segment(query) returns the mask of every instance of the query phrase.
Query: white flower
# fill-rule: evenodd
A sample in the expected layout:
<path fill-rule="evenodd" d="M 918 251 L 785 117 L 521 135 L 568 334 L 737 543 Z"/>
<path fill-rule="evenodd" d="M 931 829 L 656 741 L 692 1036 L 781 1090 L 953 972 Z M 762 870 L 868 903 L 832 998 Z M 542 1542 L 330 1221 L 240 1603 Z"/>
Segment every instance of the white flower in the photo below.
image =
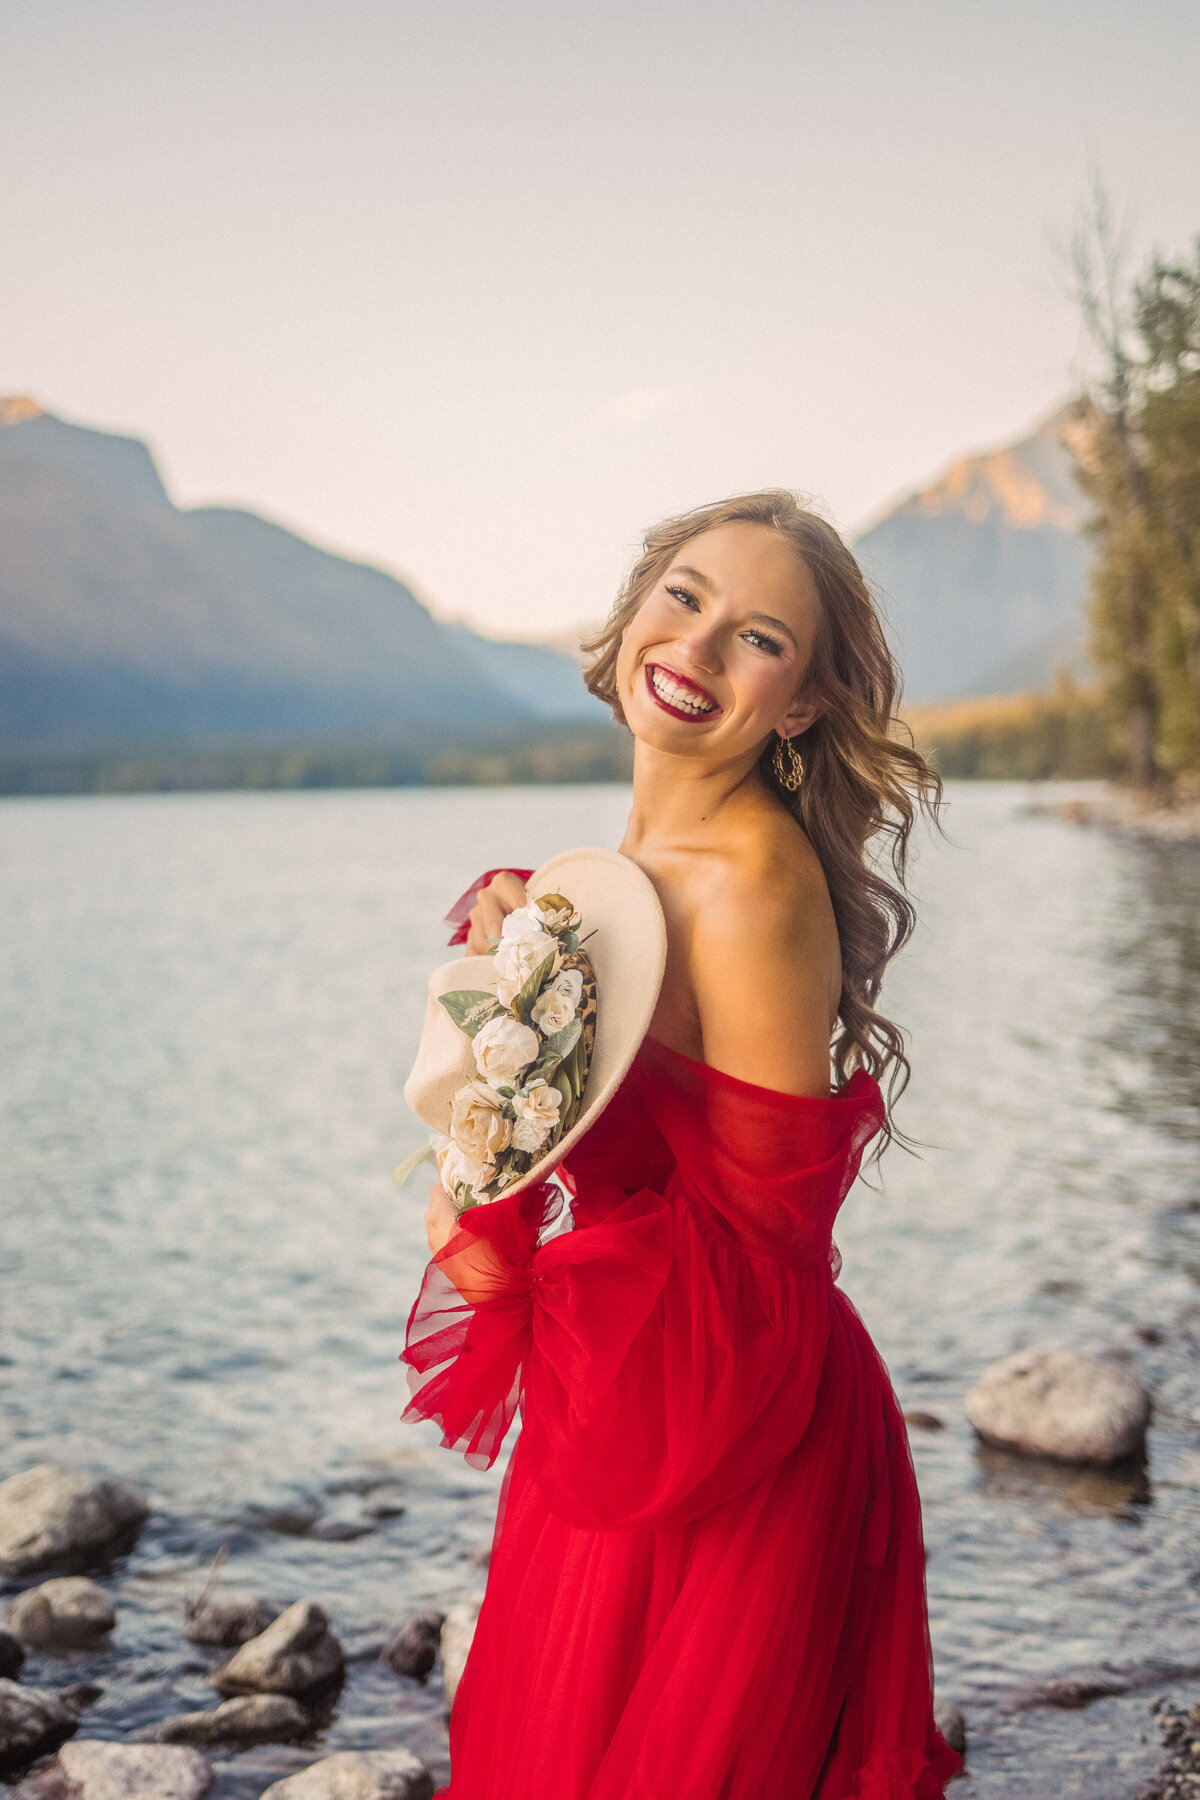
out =
<path fill-rule="evenodd" d="M 539 1081 L 514 1096 L 513 1105 L 516 1116 L 512 1137 L 512 1148 L 522 1151 L 536 1153 L 543 1145 L 558 1121 L 562 1096 L 557 1088 Z"/>
<path fill-rule="evenodd" d="M 543 914 L 533 903 L 523 907 L 515 909 L 504 918 L 501 929 L 501 942 L 515 942 L 538 937 L 546 933 L 546 922 Z"/>
<path fill-rule="evenodd" d="M 469 1157 L 449 1138 L 434 1139 L 435 1154 L 441 1183 L 451 1195 L 457 1197 L 458 1188 L 469 1186 L 476 1195 L 485 1189 L 495 1175 L 495 1165 L 477 1163 Z"/>
<path fill-rule="evenodd" d="M 491 1020 L 480 1029 L 473 1041 L 474 1058 L 478 1072 L 491 1087 L 516 1084 L 523 1071 L 538 1058 L 541 1046 L 537 1033 L 510 1016 L 501 1016 Z"/>
<path fill-rule="evenodd" d="M 583 977 L 578 969 L 566 969 L 560 971 L 544 989 L 532 1008 L 532 1022 L 548 1037 L 564 1029 L 574 1018 L 582 995 Z"/>
<path fill-rule="evenodd" d="M 495 958 L 495 989 L 498 1000 L 506 1007 L 511 1006 L 525 983 L 548 956 L 554 955 L 557 961 L 562 957 L 557 939 L 541 929 L 539 924 L 537 929 L 520 935 L 502 936 Z M 509 915 L 504 922 L 503 932 L 507 932 L 511 920 L 522 914 L 530 914 L 534 909 L 526 908 Z"/>
<path fill-rule="evenodd" d="M 466 1085 L 455 1094 L 451 1108 L 450 1133 L 454 1143 L 465 1156 L 479 1166 L 492 1165 L 509 1144 L 512 1137 L 512 1122 L 503 1115 L 503 1101 L 491 1087 L 479 1080 Z"/>

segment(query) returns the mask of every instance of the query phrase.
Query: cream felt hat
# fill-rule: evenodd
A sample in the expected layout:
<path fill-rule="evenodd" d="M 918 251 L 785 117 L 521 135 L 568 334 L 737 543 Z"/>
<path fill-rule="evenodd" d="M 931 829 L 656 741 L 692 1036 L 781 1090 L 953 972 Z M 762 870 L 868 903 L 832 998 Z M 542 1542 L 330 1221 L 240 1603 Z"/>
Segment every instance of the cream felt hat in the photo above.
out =
<path fill-rule="evenodd" d="M 586 847 L 561 854 L 542 865 L 526 884 L 530 901 L 554 892 L 569 900 L 581 917 L 579 935 L 596 974 L 596 1036 L 579 1114 L 570 1129 L 523 1175 L 503 1189 L 504 1199 L 536 1181 L 546 1180 L 574 1143 L 591 1127 L 620 1085 L 648 1029 L 659 995 L 666 959 L 666 922 L 654 887 L 636 863 L 617 852 Z M 463 988 L 495 989 L 495 963 L 491 956 L 457 958 L 437 967 L 429 979 L 426 1015 L 416 1059 L 403 1089 L 410 1109 L 435 1132 L 447 1131 L 452 1099 L 459 1089 L 477 1076 L 472 1043 L 439 1002 L 439 995 Z"/>

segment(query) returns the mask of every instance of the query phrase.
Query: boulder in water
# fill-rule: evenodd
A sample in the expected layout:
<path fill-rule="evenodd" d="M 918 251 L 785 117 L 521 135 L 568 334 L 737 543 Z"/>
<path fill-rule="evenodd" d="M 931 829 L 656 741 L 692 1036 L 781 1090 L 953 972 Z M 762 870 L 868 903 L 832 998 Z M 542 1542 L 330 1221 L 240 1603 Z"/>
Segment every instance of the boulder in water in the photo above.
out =
<path fill-rule="evenodd" d="M 965 1716 L 959 1707 L 950 1702 L 939 1702 L 935 1705 L 934 1714 L 935 1725 L 950 1748 L 960 1756 L 965 1757 L 967 1746 L 967 1732 Z"/>
<path fill-rule="evenodd" d="M 212 1677 L 213 1685 L 223 1693 L 235 1694 L 251 1692 L 299 1695 L 321 1686 L 339 1676 L 344 1669 L 344 1653 L 322 1609 L 314 1603 L 301 1600 L 285 1610 L 266 1630 L 244 1643 Z"/>
<path fill-rule="evenodd" d="M 149 1510 L 140 1494 L 123 1482 L 45 1463 L 0 1481 L 0 1575 L 19 1578 L 55 1566 L 78 1569 L 95 1565 L 115 1553 L 130 1549 Z"/>
<path fill-rule="evenodd" d="M 424 1764 L 408 1750 L 398 1749 L 339 1753 L 323 1759 L 267 1788 L 260 1800 L 432 1800 L 435 1782 Z"/>
<path fill-rule="evenodd" d="M 451 1709 L 473 1640 L 480 1609 L 480 1602 L 464 1602 L 451 1607 L 442 1626 L 440 1637 L 446 1712 Z"/>
<path fill-rule="evenodd" d="M 966 1416 L 982 1438 L 1000 1447 L 1070 1462 L 1105 1465 L 1141 1452 L 1151 1412 L 1150 1396 L 1131 1372 L 1110 1362 L 1065 1346 L 1037 1345 L 1018 1352 L 989 1367 L 965 1399 Z"/>
<path fill-rule="evenodd" d="M 116 1612 L 110 1597 L 96 1582 L 84 1577 L 62 1577 L 46 1581 L 17 1595 L 6 1607 L 6 1622 L 21 1641 L 32 1648 L 51 1651 L 89 1647 L 114 1628 L 116 1621 Z"/>
<path fill-rule="evenodd" d="M 0 1776 L 18 1771 L 47 1751 L 55 1747 L 78 1728 L 77 1709 L 61 1695 L 51 1690 L 21 1686 L 9 1679 L 0 1679 Z"/>
<path fill-rule="evenodd" d="M 296 1700 L 283 1694 L 267 1693 L 233 1698 L 212 1709 L 174 1715 L 135 1734 L 138 1742 L 193 1745 L 198 1747 L 292 1741 L 305 1735 L 313 1726 L 309 1716 Z"/>
<path fill-rule="evenodd" d="M 424 1681 L 435 1664 L 440 1646 L 440 1636 L 446 1615 L 439 1613 L 415 1616 L 398 1631 L 384 1651 L 384 1658 L 397 1674 Z"/>
<path fill-rule="evenodd" d="M 279 1615 L 279 1608 L 263 1600 L 249 1595 L 230 1593 L 222 1597 L 207 1600 L 189 1609 L 184 1634 L 191 1642 L 202 1645 L 229 1648 L 236 1647 L 263 1633 Z"/>
<path fill-rule="evenodd" d="M 95 1740 L 78 1740 L 62 1747 L 54 1764 L 43 1774 L 21 1785 L 12 1800 L 93 1800 L 202 1800 L 212 1783 L 215 1773 L 204 1757 L 191 1748 L 124 1744 Z"/>

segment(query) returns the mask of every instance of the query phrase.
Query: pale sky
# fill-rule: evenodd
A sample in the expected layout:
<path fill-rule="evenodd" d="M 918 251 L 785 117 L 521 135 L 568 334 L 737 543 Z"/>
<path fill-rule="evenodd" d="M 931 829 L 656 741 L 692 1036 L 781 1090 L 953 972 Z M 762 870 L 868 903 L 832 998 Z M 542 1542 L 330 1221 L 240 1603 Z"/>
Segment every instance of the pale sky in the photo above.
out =
<path fill-rule="evenodd" d="M 1068 236 L 1095 167 L 1132 218 L 1134 251 L 1184 249 L 1200 227 L 1200 7 L 1192 0 L 915 0 L 336 0 L 10 0 L 0 10 L 0 392 L 28 392 L 62 416 L 148 438 L 179 503 L 244 503 L 337 549 L 397 570 L 439 612 L 500 635 L 554 632 L 604 612 L 645 525 L 663 514 L 756 485 L 785 484 L 816 496 L 848 531 L 961 453 L 1013 438 L 1070 393 L 1079 341 L 1051 244 Z"/>

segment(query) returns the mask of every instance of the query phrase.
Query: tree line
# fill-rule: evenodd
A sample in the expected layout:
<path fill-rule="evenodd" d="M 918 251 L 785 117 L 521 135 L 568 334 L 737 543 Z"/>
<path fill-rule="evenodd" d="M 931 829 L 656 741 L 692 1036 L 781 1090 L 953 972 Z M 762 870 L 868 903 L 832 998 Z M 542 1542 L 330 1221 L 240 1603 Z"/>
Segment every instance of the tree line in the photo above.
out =
<path fill-rule="evenodd" d="M 1155 254 L 1138 279 L 1125 278 L 1119 248 L 1102 199 L 1073 247 L 1074 283 L 1099 370 L 1081 403 L 1071 443 L 1083 487 L 1094 505 L 1091 531 L 1096 546 L 1090 605 L 1092 657 L 1100 674 L 1122 771 L 1139 789 L 1188 795 L 1200 787 L 1200 237 L 1189 256 L 1171 260 Z"/>

